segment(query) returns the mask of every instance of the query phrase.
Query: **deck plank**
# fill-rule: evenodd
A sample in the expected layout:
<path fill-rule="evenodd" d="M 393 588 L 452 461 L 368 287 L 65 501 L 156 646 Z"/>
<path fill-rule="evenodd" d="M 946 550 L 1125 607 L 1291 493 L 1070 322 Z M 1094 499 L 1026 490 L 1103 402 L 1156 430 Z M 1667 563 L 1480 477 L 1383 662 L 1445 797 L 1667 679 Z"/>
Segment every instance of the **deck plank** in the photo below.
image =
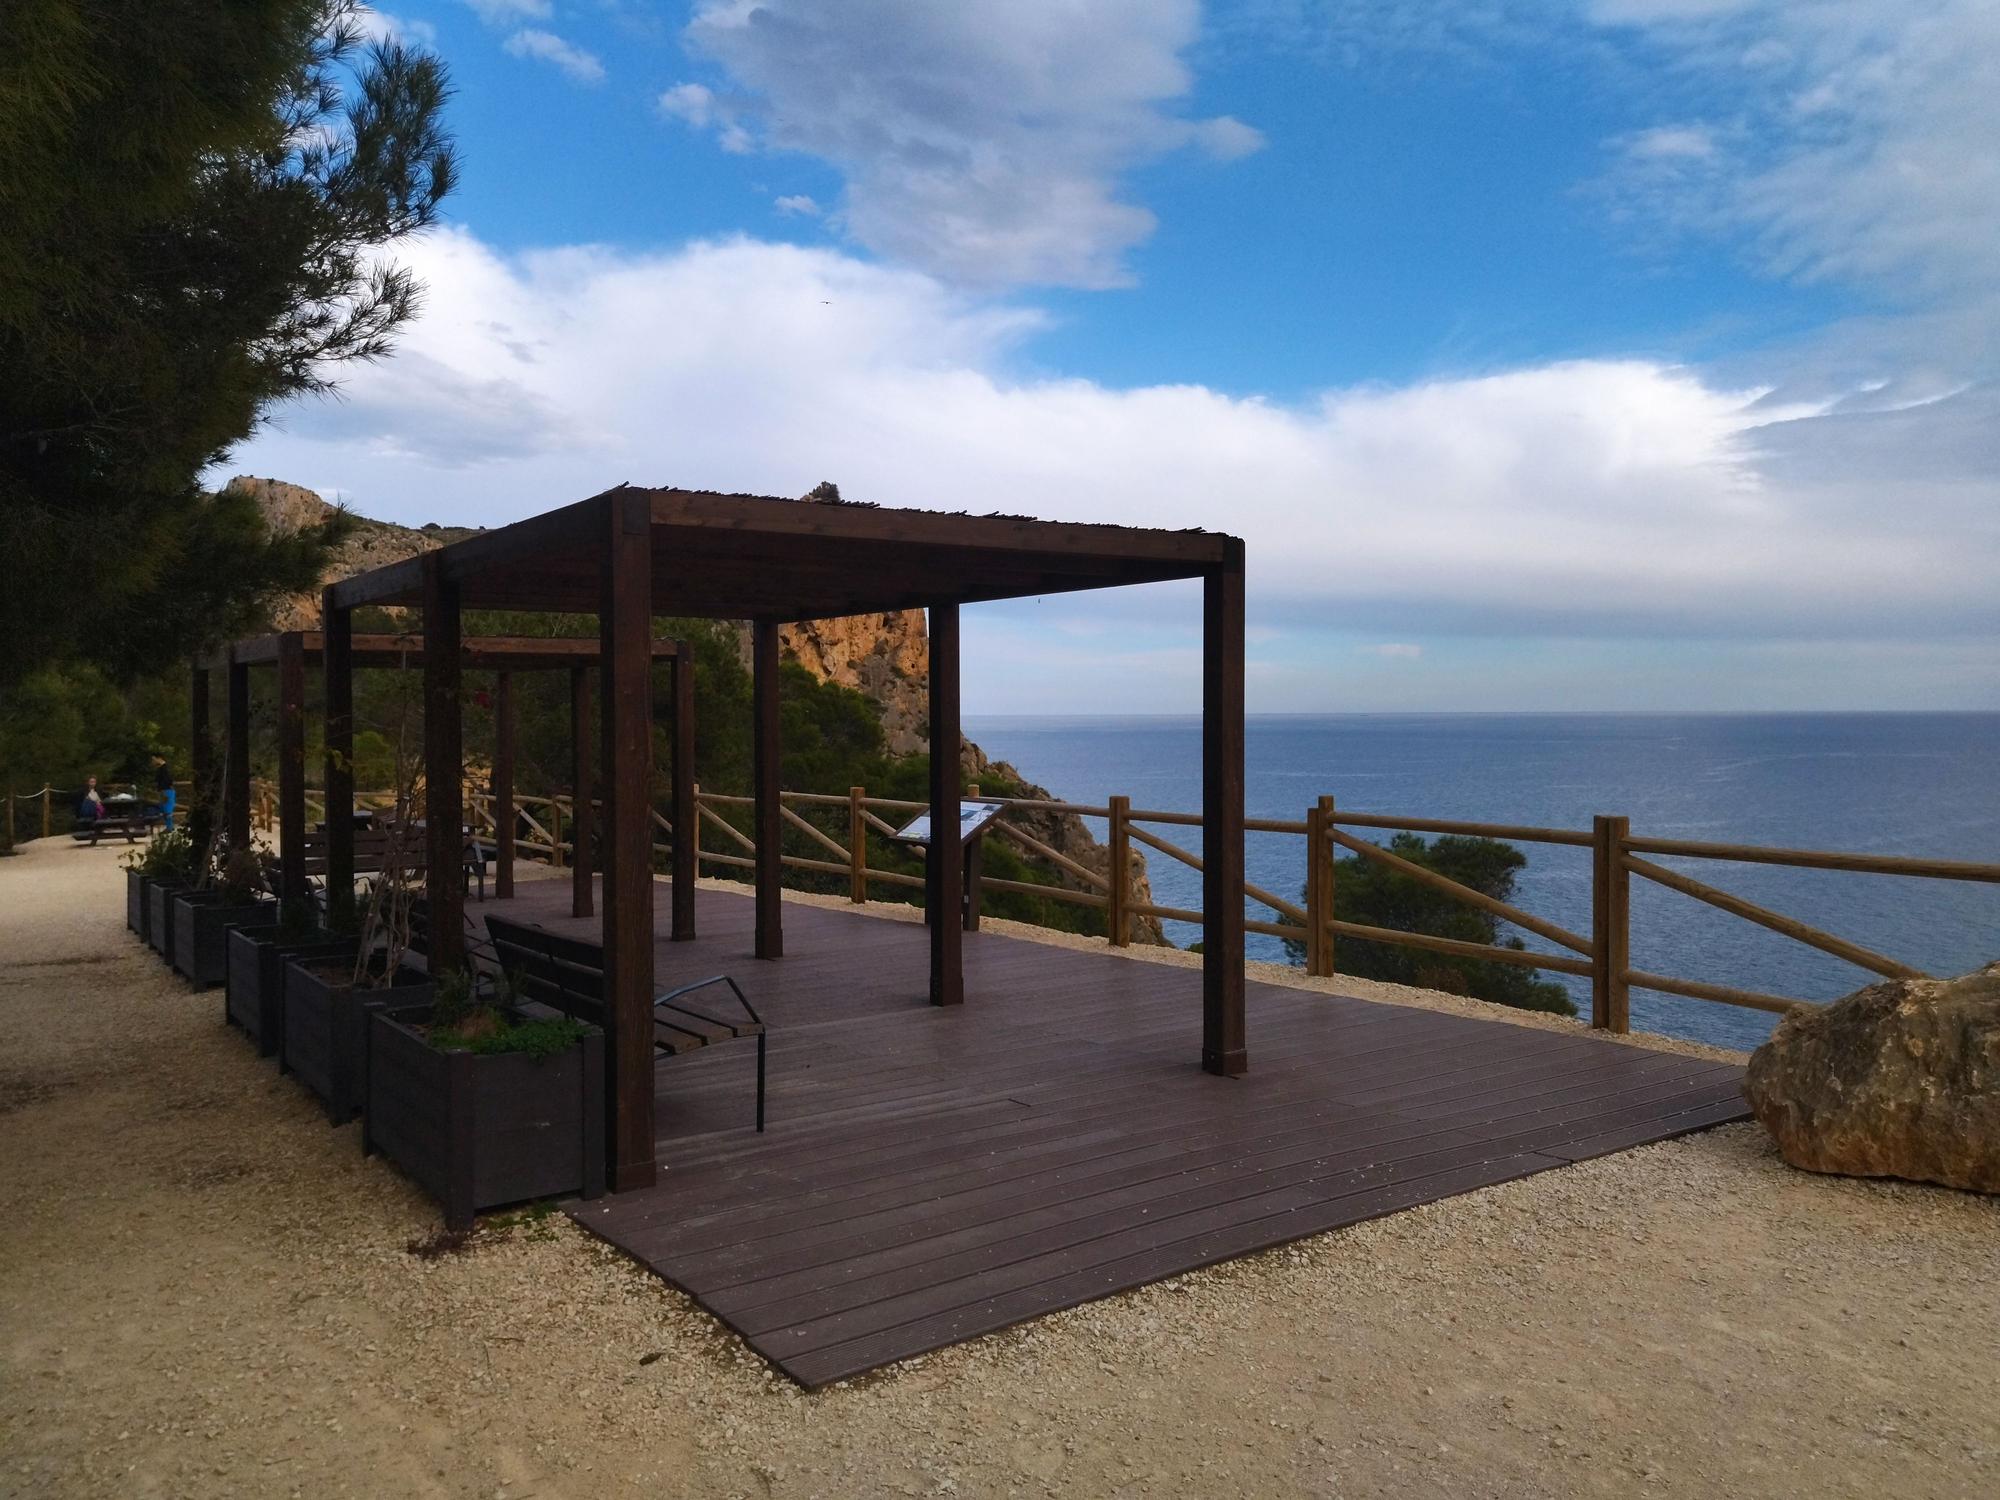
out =
<path fill-rule="evenodd" d="M 659 1063 L 656 1131 L 662 1172 L 656 1187 L 570 1206 L 572 1216 L 686 1291 L 792 1378 L 812 1387 L 1227 1258 L 1573 1162 L 1745 1117 L 1740 1067 L 1650 1050 L 1589 1033 L 1540 1029 L 1254 983 L 1247 986 L 1250 1073 L 1230 1080 L 1200 1072 L 1200 972 L 982 932 L 965 935 L 966 1005 L 930 1007 L 924 929 L 858 912 L 787 903 L 787 958 L 755 960 L 750 896 L 704 888 L 696 898 L 700 940 L 655 947 L 660 986 L 727 970 L 770 1023 L 769 1131 L 749 1129 L 754 1046 L 735 1042 Z M 569 917 L 568 881 L 523 880 L 514 899 L 484 908 L 589 937 L 596 921 Z"/>

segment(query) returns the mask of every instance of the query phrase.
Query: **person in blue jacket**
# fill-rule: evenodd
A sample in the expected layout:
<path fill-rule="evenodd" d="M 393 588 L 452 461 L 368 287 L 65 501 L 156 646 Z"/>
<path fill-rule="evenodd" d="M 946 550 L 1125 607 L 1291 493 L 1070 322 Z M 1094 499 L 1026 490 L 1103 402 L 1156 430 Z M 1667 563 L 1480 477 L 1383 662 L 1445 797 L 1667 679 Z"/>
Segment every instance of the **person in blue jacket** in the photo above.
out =
<path fill-rule="evenodd" d="M 170 766 L 163 756 L 156 754 L 151 757 L 154 770 L 154 778 L 165 827 L 170 828 L 174 826 L 176 795 L 173 776 Z"/>

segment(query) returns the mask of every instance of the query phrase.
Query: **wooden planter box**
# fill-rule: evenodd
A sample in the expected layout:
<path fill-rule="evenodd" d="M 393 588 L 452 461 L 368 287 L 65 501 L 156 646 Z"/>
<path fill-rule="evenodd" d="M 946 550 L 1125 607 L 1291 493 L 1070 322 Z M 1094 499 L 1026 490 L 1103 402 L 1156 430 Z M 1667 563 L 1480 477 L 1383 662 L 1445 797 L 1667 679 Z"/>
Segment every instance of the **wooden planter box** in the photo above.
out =
<path fill-rule="evenodd" d="M 601 1194 L 605 1176 L 603 1037 L 595 1029 L 564 1054 L 541 1061 L 517 1054 L 484 1055 L 435 1049 L 415 1027 L 428 1020 L 429 1009 L 395 1006 L 376 1008 L 370 1016 L 364 1152 L 380 1151 L 443 1205 L 446 1226 L 465 1229 L 482 1210 L 534 1199 L 575 1194 L 591 1199 Z"/>
<path fill-rule="evenodd" d="M 266 928 L 275 926 L 278 916 L 278 902 L 266 900 L 226 904 L 218 892 L 205 891 L 184 893 L 173 902 L 175 927 L 173 966 L 199 989 L 225 980 L 227 973 L 227 939 L 230 929 L 240 926 Z"/>
<path fill-rule="evenodd" d="M 236 926 L 228 930 L 225 1020 L 241 1028 L 257 1047 L 259 1057 L 274 1056 L 281 1048 L 286 966 L 292 959 L 353 958 L 357 941 L 320 931 L 301 938 L 281 939 L 270 926 Z"/>
<path fill-rule="evenodd" d="M 148 940 L 150 925 L 150 912 L 147 897 L 147 878 L 137 868 L 127 867 L 126 872 L 126 914 L 128 929 L 141 937 L 142 941 Z"/>
<path fill-rule="evenodd" d="M 170 964 L 173 960 L 175 929 L 172 906 L 174 898 L 190 889 L 189 883 L 183 880 L 158 880 L 148 878 L 146 885 L 146 899 L 148 914 L 147 938 L 151 946 Z"/>
<path fill-rule="evenodd" d="M 331 1123 L 341 1126 L 353 1118 L 365 1098 L 369 1011 L 385 1004 L 404 1005 L 429 1003 L 433 987 L 428 977 L 415 969 L 399 968 L 390 987 L 356 989 L 346 978 L 352 966 L 336 959 L 330 963 L 337 973 L 322 973 L 320 961 L 292 959 L 285 964 L 281 1024 L 280 1071 L 293 1073 L 325 1102 Z"/>

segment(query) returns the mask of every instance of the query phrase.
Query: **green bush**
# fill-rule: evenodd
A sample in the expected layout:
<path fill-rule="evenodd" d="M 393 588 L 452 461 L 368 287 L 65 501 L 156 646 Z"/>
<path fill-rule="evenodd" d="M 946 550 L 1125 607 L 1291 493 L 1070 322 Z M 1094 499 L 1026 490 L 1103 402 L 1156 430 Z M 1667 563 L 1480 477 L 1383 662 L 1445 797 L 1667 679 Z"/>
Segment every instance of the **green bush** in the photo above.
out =
<path fill-rule="evenodd" d="M 1335 942 L 1337 972 L 1456 994 L 1522 1009 L 1573 1016 L 1577 1009 L 1562 985 L 1542 979 L 1529 967 L 1428 952 L 1411 947 L 1343 937 Z M 1500 919 L 1374 860 L 1352 854 L 1335 862 L 1336 916 L 1355 923 L 1525 951 L 1520 938 L 1499 938 Z M 1498 901 L 1512 902 L 1516 875 L 1526 864 L 1526 856 L 1511 844 L 1491 839 L 1446 834 L 1428 843 L 1416 834 L 1398 833 L 1387 846 L 1389 852 Z M 1304 945 L 1288 940 L 1285 946 L 1292 963 L 1304 963 Z"/>

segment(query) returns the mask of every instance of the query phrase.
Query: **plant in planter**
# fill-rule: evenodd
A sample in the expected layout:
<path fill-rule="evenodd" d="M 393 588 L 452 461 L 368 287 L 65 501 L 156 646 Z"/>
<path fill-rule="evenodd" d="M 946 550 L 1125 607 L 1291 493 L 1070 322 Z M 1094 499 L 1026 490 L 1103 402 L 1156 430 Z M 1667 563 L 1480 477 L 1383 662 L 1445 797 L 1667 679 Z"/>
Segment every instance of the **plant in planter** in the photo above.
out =
<path fill-rule="evenodd" d="M 194 886 L 195 850 L 191 837 L 182 829 L 163 829 L 152 836 L 132 867 L 142 876 L 145 905 L 145 935 L 150 945 L 171 963 L 174 934 L 171 909 L 171 896 Z M 130 873 L 128 869 L 128 904 L 131 896 Z"/>
<path fill-rule="evenodd" d="M 504 983 L 483 994 L 477 977 L 462 969 L 437 978 L 430 1004 L 423 1007 L 379 1007 L 370 1014 L 364 1152 L 380 1150 L 443 1205 L 448 1228 L 465 1228 L 485 1208 L 577 1192 L 588 1199 L 601 1193 L 604 1175 L 603 1040 L 600 1030 L 569 1018 L 531 1016 L 517 1009 Z"/>
<path fill-rule="evenodd" d="M 280 904 L 275 926 L 235 926 L 228 931 L 225 1019 L 243 1030 L 256 1045 L 260 1056 L 276 1055 L 281 1045 L 286 964 L 294 960 L 353 960 L 359 940 L 353 933 L 341 934 L 319 924 L 310 903 L 295 899 Z"/>
<path fill-rule="evenodd" d="M 278 919 L 278 904 L 263 896 L 268 858 L 255 849 L 230 850 L 215 859 L 211 878 L 196 889 L 182 892 L 173 898 L 175 930 L 173 946 L 173 966 L 199 988 L 224 980 L 227 973 L 226 938 L 231 927 L 273 927 Z"/>

